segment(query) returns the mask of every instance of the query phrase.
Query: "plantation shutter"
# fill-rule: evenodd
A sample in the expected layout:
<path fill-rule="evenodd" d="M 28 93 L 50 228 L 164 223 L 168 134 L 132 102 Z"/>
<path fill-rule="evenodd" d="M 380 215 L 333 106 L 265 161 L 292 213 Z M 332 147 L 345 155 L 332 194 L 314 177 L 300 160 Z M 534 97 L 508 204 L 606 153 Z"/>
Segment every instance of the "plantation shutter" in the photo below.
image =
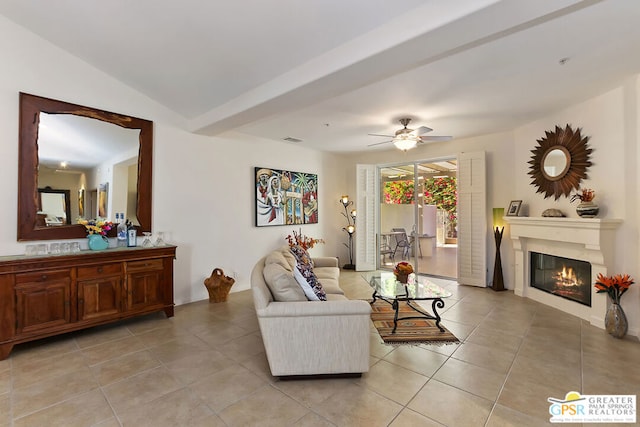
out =
<path fill-rule="evenodd" d="M 458 255 L 458 282 L 462 284 L 486 287 L 487 281 L 486 239 L 487 235 L 485 153 L 480 151 L 471 153 L 459 153 L 458 158 Z"/>
<path fill-rule="evenodd" d="M 356 242 L 355 261 L 357 271 L 368 271 L 377 269 L 376 257 L 377 255 L 376 248 L 376 204 L 377 194 L 376 167 L 372 165 L 357 164 L 356 167 L 356 209 L 357 213 L 355 238 Z"/>

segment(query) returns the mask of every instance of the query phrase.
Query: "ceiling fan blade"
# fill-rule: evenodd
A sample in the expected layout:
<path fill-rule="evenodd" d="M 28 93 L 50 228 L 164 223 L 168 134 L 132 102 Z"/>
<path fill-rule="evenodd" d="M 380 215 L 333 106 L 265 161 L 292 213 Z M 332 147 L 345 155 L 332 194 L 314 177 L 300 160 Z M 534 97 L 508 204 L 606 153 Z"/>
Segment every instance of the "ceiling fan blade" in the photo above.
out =
<path fill-rule="evenodd" d="M 380 136 L 385 137 L 392 138 L 395 136 L 393 135 L 389 135 L 375 134 L 371 134 L 371 133 L 367 135 L 372 136 Z"/>
<path fill-rule="evenodd" d="M 423 142 L 427 142 L 431 141 L 435 142 L 442 141 L 448 141 L 452 139 L 454 137 L 450 136 L 437 136 L 433 135 L 435 136 L 424 136 L 420 137 L 421 141 Z"/>
<path fill-rule="evenodd" d="M 369 147 L 371 147 L 384 144 L 390 143 L 392 142 L 390 139 L 389 141 L 385 141 L 371 144 L 366 145 Z"/>
<path fill-rule="evenodd" d="M 430 128 L 425 126 L 420 126 L 420 127 L 414 130 L 414 133 L 419 136 L 420 136 L 427 133 L 432 131 L 433 129 Z"/>

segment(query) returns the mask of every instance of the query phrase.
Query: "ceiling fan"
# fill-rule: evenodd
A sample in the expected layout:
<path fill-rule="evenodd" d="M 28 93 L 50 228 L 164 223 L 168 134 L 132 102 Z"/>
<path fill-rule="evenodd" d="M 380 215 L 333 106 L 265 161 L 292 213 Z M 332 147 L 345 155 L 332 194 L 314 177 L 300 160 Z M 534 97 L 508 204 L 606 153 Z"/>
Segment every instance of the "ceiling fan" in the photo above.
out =
<path fill-rule="evenodd" d="M 396 131 L 394 135 L 367 134 L 371 136 L 382 136 L 392 138 L 391 140 L 377 143 L 369 144 L 369 147 L 393 142 L 396 147 L 401 150 L 406 151 L 415 147 L 419 144 L 425 143 L 431 141 L 448 141 L 452 139 L 452 136 L 425 136 L 425 134 L 430 132 L 434 129 L 425 126 L 421 126 L 415 130 L 407 127 L 411 120 L 411 118 L 403 118 L 398 121 L 405 127 Z"/>

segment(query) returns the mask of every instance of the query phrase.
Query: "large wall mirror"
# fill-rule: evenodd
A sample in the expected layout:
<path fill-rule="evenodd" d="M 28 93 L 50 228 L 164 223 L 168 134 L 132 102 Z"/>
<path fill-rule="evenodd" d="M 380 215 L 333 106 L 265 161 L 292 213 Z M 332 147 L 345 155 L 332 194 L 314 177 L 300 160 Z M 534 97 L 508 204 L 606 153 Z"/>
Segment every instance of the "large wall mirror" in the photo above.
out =
<path fill-rule="evenodd" d="M 579 189 L 581 181 L 587 178 L 587 168 L 591 165 L 590 156 L 592 151 L 587 144 L 589 137 L 582 137 L 580 128 L 573 130 L 568 123 L 564 129 L 558 126 L 555 127 L 555 131 L 546 131 L 544 137 L 536 141 L 540 144 L 534 149 L 532 159 L 528 162 L 531 166 L 528 174 L 533 178 L 532 185 L 537 186 L 537 193 L 543 193 L 545 198 L 554 196 L 556 200 L 563 195 L 568 197 L 572 191 Z"/>
<path fill-rule="evenodd" d="M 77 224 L 78 219 L 90 219 L 101 217 L 114 221 L 116 213 L 122 213 L 136 225 L 138 232 L 151 231 L 153 125 L 151 121 L 27 94 L 20 93 L 18 210 L 18 241 L 80 238 L 87 236 L 84 226 Z"/>

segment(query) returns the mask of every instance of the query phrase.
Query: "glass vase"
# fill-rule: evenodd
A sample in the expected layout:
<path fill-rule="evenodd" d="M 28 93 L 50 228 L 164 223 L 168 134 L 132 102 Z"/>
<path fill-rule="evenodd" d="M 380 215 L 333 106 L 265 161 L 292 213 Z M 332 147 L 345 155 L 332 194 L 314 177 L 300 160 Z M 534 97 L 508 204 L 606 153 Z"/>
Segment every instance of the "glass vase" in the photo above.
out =
<path fill-rule="evenodd" d="M 92 234 L 88 236 L 88 245 L 89 249 L 96 251 L 100 250 L 104 250 L 108 248 L 109 244 L 108 240 L 105 236 L 98 234 Z"/>
<path fill-rule="evenodd" d="M 607 310 L 605 317 L 605 326 L 607 333 L 608 333 L 616 338 L 623 338 L 626 334 L 628 330 L 628 322 L 625 313 L 620 304 L 612 301 Z"/>

